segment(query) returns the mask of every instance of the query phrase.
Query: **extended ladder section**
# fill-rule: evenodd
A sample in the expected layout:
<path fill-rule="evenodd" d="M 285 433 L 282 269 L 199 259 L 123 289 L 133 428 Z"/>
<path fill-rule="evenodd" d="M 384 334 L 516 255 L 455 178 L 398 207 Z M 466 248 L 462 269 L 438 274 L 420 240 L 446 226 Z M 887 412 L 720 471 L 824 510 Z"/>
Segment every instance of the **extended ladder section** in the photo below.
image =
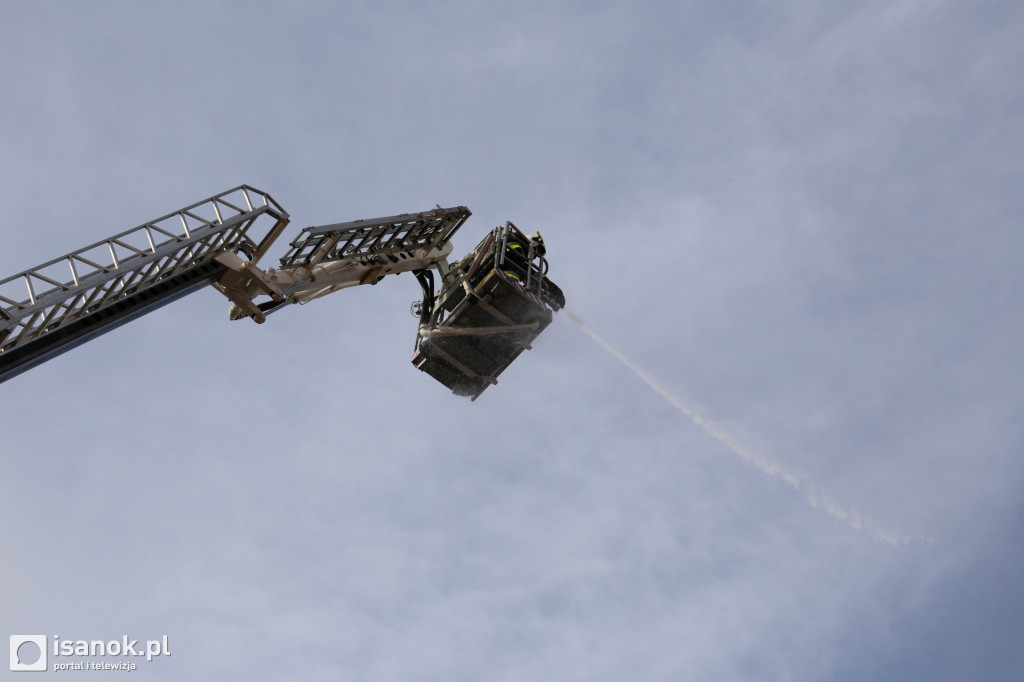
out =
<path fill-rule="evenodd" d="M 365 265 L 385 265 L 409 258 L 417 251 L 427 252 L 443 247 L 472 213 L 465 207 L 443 208 L 439 206 L 434 210 L 366 220 L 359 220 L 322 226 L 305 228 L 291 244 L 291 248 L 281 260 L 282 269 L 300 266 L 308 269 L 322 263 L 353 259 Z"/>
<path fill-rule="evenodd" d="M 443 289 L 436 297 L 431 294 L 432 278 L 418 272 L 424 291 L 424 302 L 418 307 L 421 321 L 412 360 L 414 366 L 427 373 L 459 395 L 470 396 L 474 401 L 527 348 L 552 321 L 552 313 L 564 307 L 565 300 L 561 290 L 548 278 L 544 244 L 539 234 L 529 238 L 510 222 L 495 229 L 469 254 L 453 267 L 444 279 Z"/>
<path fill-rule="evenodd" d="M 0 383 L 30 368 L 167 303 L 220 279 L 227 270 L 225 255 L 242 254 L 252 264 L 259 260 L 288 224 L 289 214 L 267 194 L 245 184 L 21 273 L 0 281 Z"/>
<path fill-rule="evenodd" d="M 282 294 L 276 299 L 256 305 L 259 313 L 268 314 L 286 304 L 304 303 L 341 289 L 364 284 L 374 284 L 387 275 L 433 267 L 446 267 L 451 248 L 450 239 L 472 213 L 464 206 L 445 208 L 438 207 L 433 210 L 305 228 L 292 242 L 289 250 L 281 259 L 281 269 L 267 271 L 266 285 L 250 281 L 244 291 L 250 298 L 271 292 L 271 286 Z M 252 316 L 253 310 L 234 298 L 238 307 L 232 311 L 232 317 Z"/>

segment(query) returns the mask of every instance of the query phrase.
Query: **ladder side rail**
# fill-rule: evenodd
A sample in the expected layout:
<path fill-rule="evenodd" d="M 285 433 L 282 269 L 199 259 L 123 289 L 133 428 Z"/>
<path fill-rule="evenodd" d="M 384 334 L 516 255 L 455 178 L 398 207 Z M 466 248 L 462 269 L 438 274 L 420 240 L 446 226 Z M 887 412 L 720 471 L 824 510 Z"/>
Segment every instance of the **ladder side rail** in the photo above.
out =
<path fill-rule="evenodd" d="M 287 224 L 287 216 L 270 197 L 247 186 L 241 186 L 90 246 L 1 281 L 0 285 L 23 280 L 28 294 L 28 300 L 18 301 L 1 296 L 0 353 L 47 331 L 49 323 L 59 315 L 59 324 L 64 324 L 104 306 L 112 300 L 143 288 L 195 265 L 203 257 L 237 246 L 260 216 L 269 214 L 276 219 L 275 226 L 261 242 L 268 246 L 268 239 L 280 233 Z M 105 246 L 114 251 L 114 244 L 135 233 L 142 233 L 153 246 L 149 252 L 136 248 L 129 249 L 129 254 L 106 266 L 82 255 Z M 220 202 L 234 210 L 242 209 L 221 199 L 243 190 L 247 205 L 257 198 L 253 209 L 225 219 L 219 206 L 214 212 L 222 217 L 220 224 L 205 220 L 195 209 Z M 63 262 L 68 266 L 71 279 L 63 284 L 39 271 Z M 183 231 L 189 235 L 168 233 L 157 224 L 180 217 Z M 49 284 L 51 288 L 37 293 L 32 285 L 33 279 Z M 194 216 L 204 224 L 189 229 L 186 214 Z M 153 241 L 153 230 L 172 237 L 157 244 Z M 89 266 L 91 272 L 75 266 L 75 262 Z"/>
<path fill-rule="evenodd" d="M 291 244 L 291 248 L 281 259 L 282 268 L 306 267 L 311 268 L 324 261 L 329 262 L 363 256 L 378 256 L 397 255 L 422 249 L 426 252 L 444 246 L 455 232 L 472 213 L 464 206 L 410 214 L 404 214 L 368 220 L 360 220 L 306 228 Z"/>
<path fill-rule="evenodd" d="M 76 275 L 77 285 L 72 281 L 56 285 L 51 289 L 7 308 L 6 312 L 13 317 L 21 317 L 33 310 L 47 307 L 60 300 L 66 299 L 75 293 L 98 286 L 108 280 L 115 279 L 125 273 L 147 265 L 172 254 L 179 254 L 183 257 L 189 255 L 190 250 L 205 242 L 212 236 L 231 229 L 247 216 L 237 216 L 228 220 L 223 226 L 219 225 L 199 230 L 193 229 L 191 238 L 172 243 L 168 243 L 156 248 L 150 253 L 120 260 L 120 267 L 108 266 L 98 266 L 90 273 Z M 38 275 L 33 271 L 26 272 L 3 281 L 0 284 L 23 278 L 30 282 L 34 278 L 49 282 L 55 282 L 50 278 Z M 51 265 L 75 256 L 78 251 L 69 256 L 53 261 Z M 95 264 L 88 259 L 77 258 L 82 263 Z M 106 245 L 105 241 L 94 245 L 90 248 Z"/>
<path fill-rule="evenodd" d="M 79 279 L 92 275 L 97 271 L 106 271 L 120 267 L 113 245 L 117 244 L 133 252 L 128 258 L 151 254 L 158 250 L 153 238 L 154 231 L 169 238 L 158 245 L 167 245 L 170 241 L 181 242 L 192 238 L 185 215 L 208 227 L 215 227 L 223 221 L 218 222 L 207 220 L 196 210 L 206 206 L 219 215 L 219 205 L 229 206 L 239 215 L 268 213 L 285 223 L 270 233 L 279 233 L 287 224 L 288 214 L 269 195 L 247 185 L 242 185 L 199 202 L 190 205 L 144 224 L 102 240 L 7 278 L 0 280 L 0 286 L 26 278 L 26 287 L 30 294 L 28 301 L 32 303 L 35 293 L 31 285 L 31 278 L 35 277 L 58 287 L 64 286 L 40 273 L 64 260 L 68 265 L 72 284 L 77 284 Z M 101 247 L 108 247 L 114 262 L 106 266 L 97 263 L 84 255 Z M 252 194 L 258 198 L 256 205 L 246 209 L 236 206 L 224 198 L 240 192 L 244 193 L 248 204 L 252 205 Z M 126 243 L 126 238 L 137 234 L 144 234 L 149 245 L 148 253 Z M 159 224 L 171 221 L 178 217 L 182 223 L 182 232 L 178 233 L 163 229 Z M 89 265 L 94 271 L 83 276 L 74 266 L 75 261 Z M 0 301 L 16 307 L 24 303 L 0 295 Z"/>
<path fill-rule="evenodd" d="M 241 216 L 227 221 L 220 229 L 210 228 L 209 235 L 193 229 L 193 239 L 186 243 L 161 247 L 140 262 L 135 262 L 130 270 L 125 267 L 105 273 L 95 272 L 81 279 L 78 286 L 54 291 L 36 299 L 36 303 L 23 306 L 11 315 L 13 319 L 4 325 L 10 330 L 0 349 L 4 352 L 58 328 L 48 324 L 56 312 L 66 308 L 66 313 L 60 318 L 60 324 L 66 324 L 98 310 L 123 297 L 142 291 L 163 279 L 173 276 L 198 264 L 209 254 L 223 250 L 221 237 L 228 232 L 236 242 L 238 238 L 238 223 L 245 221 Z M 81 305 L 74 307 L 79 300 Z"/>
<path fill-rule="evenodd" d="M 463 215 L 467 217 L 472 213 L 464 206 L 441 208 L 439 207 L 431 210 L 414 213 L 406 213 L 385 217 L 369 219 L 363 219 L 332 224 L 307 228 L 310 234 L 320 234 L 362 227 L 374 227 L 408 223 L 417 221 L 444 218 L 455 215 Z"/>
<path fill-rule="evenodd" d="M 331 260 L 356 257 L 397 255 L 421 249 L 429 251 L 442 240 L 435 238 L 450 228 L 454 221 L 439 219 L 418 220 L 384 226 L 377 226 L 357 232 L 353 231 L 342 247 L 333 249 L 327 257 Z"/>
<path fill-rule="evenodd" d="M 75 259 L 100 269 L 102 268 L 81 256 L 100 247 L 109 246 L 137 233 L 145 233 L 152 247 L 152 231 L 156 231 L 176 241 L 189 237 L 187 229 L 184 234 L 176 234 L 161 228 L 159 224 L 180 216 L 189 215 L 199 222 L 208 225 L 217 224 L 196 213 L 196 209 L 208 207 L 216 212 L 220 205 L 227 206 L 240 215 L 253 212 L 268 213 L 276 217 L 287 219 L 289 214 L 269 195 L 248 185 L 239 186 L 190 205 L 161 217 L 107 238 L 12 276 L 0 280 L 0 287 L 27 276 L 38 276 L 38 272 L 64 261 Z M 258 200 L 255 206 L 244 210 L 225 200 L 225 198 L 240 192 L 244 193 L 249 202 L 254 194 Z M 120 244 L 132 251 L 139 250 L 126 244 Z M 74 268 L 71 267 L 72 282 L 75 278 Z M 4 297 L 5 302 L 11 300 Z"/>

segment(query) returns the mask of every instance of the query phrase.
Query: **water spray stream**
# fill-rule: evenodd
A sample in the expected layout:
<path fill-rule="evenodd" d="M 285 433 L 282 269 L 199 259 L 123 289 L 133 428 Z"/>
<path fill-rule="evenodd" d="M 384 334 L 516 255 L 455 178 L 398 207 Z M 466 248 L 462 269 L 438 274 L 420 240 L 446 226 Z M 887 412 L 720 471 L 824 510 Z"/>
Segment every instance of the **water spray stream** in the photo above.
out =
<path fill-rule="evenodd" d="M 849 510 L 839 505 L 830 494 L 804 476 L 793 473 L 739 442 L 719 425 L 704 417 L 694 408 L 688 405 L 612 346 L 568 309 L 563 310 L 591 338 L 627 367 L 645 383 L 715 439 L 727 446 L 731 451 L 756 467 L 764 473 L 785 483 L 798 492 L 813 507 L 821 510 L 858 531 L 865 532 L 877 541 L 893 546 L 912 544 L 916 539 L 907 534 L 885 530 L 865 519 L 857 512 Z"/>

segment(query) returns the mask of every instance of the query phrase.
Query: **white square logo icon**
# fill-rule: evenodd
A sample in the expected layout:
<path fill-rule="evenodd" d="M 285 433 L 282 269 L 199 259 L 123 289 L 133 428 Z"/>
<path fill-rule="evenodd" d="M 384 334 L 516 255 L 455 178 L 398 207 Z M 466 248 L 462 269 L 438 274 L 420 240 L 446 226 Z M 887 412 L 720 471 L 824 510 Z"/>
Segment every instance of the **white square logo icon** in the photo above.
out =
<path fill-rule="evenodd" d="M 12 671 L 47 671 L 47 666 L 47 635 L 11 635 L 10 640 L 10 659 Z"/>

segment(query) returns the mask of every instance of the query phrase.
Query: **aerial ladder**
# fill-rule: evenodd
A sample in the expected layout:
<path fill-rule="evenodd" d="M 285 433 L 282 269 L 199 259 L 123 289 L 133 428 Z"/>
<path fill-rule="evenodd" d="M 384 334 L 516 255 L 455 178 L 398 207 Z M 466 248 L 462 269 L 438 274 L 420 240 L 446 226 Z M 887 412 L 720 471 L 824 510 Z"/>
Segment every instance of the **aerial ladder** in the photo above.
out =
<path fill-rule="evenodd" d="M 385 276 L 410 272 L 418 280 L 423 296 L 411 306 L 419 321 L 411 363 L 456 393 L 475 399 L 539 336 L 565 302 L 561 289 L 550 280 L 544 242 L 539 233 L 529 237 L 510 222 L 493 229 L 469 254 L 453 263 L 451 238 L 472 213 L 461 206 L 304 228 L 275 267 L 262 268 L 259 263 L 290 223 L 289 214 L 267 193 L 245 184 L 0 281 L 0 383 L 155 309 L 211 284 L 231 301 L 228 317 L 263 323 L 270 314 L 290 304 L 304 304 L 340 289 L 379 282 Z"/>

